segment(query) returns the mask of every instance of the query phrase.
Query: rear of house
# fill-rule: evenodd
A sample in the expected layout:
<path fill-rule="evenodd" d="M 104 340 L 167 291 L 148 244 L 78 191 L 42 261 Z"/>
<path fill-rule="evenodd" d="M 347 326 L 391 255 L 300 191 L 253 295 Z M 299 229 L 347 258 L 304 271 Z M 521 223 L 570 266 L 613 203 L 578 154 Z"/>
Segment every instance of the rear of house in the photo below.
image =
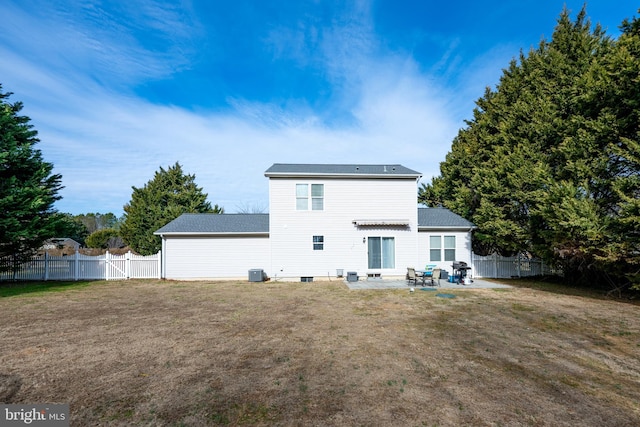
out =
<path fill-rule="evenodd" d="M 407 265 L 415 263 L 415 252 L 417 245 L 416 185 L 421 174 L 399 165 L 301 165 L 275 164 L 264 173 L 269 179 L 270 203 L 270 240 L 272 260 L 270 277 L 335 277 L 338 270 L 358 272 L 362 276 L 397 276 L 405 274 Z"/>
<path fill-rule="evenodd" d="M 172 279 L 246 278 L 250 269 L 262 269 L 271 279 L 302 280 L 334 278 L 341 273 L 355 272 L 359 277 L 404 277 L 407 267 L 422 268 L 430 263 L 451 271 L 452 260 L 460 260 L 471 263 L 471 223 L 445 209 L 418 209 L 416 201 L 419 173 L 400 165 L 273 164 L 265 173 L 269 180 L 269 214 L 189 214 L 181 216 L 156 232 L 163 239 L 164 277 Z"/>

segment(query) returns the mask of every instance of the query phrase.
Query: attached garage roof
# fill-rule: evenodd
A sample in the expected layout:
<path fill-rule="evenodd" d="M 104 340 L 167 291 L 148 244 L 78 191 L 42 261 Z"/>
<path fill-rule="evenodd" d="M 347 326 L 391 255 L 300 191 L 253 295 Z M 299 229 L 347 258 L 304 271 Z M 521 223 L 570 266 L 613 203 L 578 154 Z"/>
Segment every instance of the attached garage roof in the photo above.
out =
<path fill-rule="evenodd" d="M 464 229 L 475 228 L 475 225 L 471 222 L 445 208 L 418 208 L 418 228 L 462 228 Z"/>
<path fill-rule="evenodd" d="M 183 214 L 155 232 L 156 235 L 206 235 L 225 234 L 229 235 L 236 234 L 269 234 L 269 214 Z M 418 208 L 418 229 L 466 229 L 475 228 L 474 224 L 445 208 Z M 402 219 L 359 219 L 353 221 L 356 225 L 363 226 L 386 225 L 408 225 L 410 220 Z"/>
<path fill-rule="evenodd" d="M 155 232 L 154 234 L 161 235 L 174 235 L 183 234 L 187 235 L 218 234 L 269 234 L 269 214 L 183 214 Z"/>

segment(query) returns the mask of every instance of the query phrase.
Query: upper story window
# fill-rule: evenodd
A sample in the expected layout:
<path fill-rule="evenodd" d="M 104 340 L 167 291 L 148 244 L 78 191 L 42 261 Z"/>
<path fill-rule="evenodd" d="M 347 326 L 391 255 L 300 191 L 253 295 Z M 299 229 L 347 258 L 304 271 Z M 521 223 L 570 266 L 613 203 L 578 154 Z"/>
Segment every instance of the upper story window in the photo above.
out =
<path fill-rule="evenodd" d="M 296 184 L 296 210 L 323 210 L 324 204 L 324 184 Z"/>

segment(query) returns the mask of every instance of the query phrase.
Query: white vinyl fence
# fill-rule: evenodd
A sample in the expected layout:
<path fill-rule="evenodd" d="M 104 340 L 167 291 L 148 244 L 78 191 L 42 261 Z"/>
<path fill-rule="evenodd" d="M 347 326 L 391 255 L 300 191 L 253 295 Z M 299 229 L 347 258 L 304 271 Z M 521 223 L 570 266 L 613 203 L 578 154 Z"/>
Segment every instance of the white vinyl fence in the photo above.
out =
<path fill-rule="evenodd" d="M 473 266 L 474 276 L 478 278 L 505 278 L 535 276 L 551 274 L 557 274 L 558 272 L 554 271 L 541 260 L 536 258 L 530 258 L 523 254 L 510 257 L 506 257 L 495 254 L 484 256 L 473 254 Z"/>
<path fill-rule="evenodd" d="M 51 256 L 46 254 L 34 257 L 28 262 L 22 265 L 16 270 L 11 270 L 4 272 L 0 272 L 0 281 L 15 280 L 40 280 L 44 281 L 53 280 L 105 280 L 126 279 L 161 278 L 161 251 L 154 255 L 146 256 L 136 255 L 130 252 L 123 255 L 113 255 L 108 252 L 104 255 L 98 256 L 89 256 L 80 254 L 76 252 L 73 256 Z M 9 264 L 9 260 L 0 260 L 5 265 Z"/>

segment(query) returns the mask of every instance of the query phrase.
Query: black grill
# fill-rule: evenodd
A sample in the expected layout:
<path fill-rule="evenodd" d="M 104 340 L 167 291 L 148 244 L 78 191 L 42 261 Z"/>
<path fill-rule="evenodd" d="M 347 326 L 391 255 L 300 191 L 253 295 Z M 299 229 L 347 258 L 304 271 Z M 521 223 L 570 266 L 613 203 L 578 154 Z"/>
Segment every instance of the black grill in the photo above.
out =
<path fill-rule="evenodd" d="M 460 261 L 454 261 L 452 266 L 454 270 L 466 270 L 470 269 L 470 268 L 466 262 Z"/>
<path fill-rule="evenodd" d="M 454 261 L 452 265 L 453 270 L 452 281 L 457 282 L 455 283 L 463 284 L 465 279 L 467 275 L 468 270 L 471 270 L 467 263 L 462 261 Z"/>

